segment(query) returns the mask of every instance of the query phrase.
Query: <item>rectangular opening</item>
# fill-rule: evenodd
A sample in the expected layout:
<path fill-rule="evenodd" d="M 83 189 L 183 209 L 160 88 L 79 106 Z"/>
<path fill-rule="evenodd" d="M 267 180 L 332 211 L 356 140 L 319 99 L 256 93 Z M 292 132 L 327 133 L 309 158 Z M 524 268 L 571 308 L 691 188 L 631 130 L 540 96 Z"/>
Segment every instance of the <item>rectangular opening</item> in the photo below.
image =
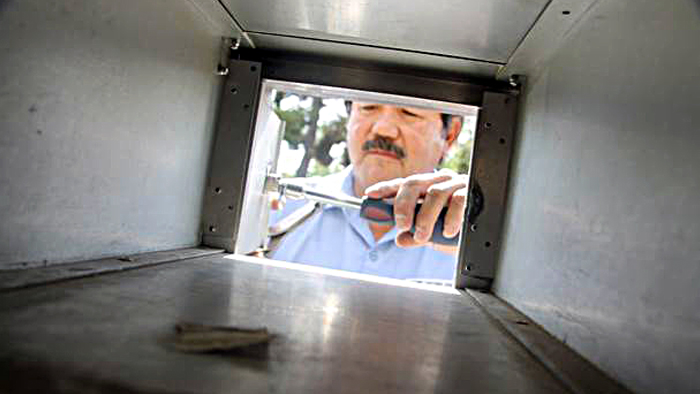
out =
<path fill-rule="evenodd" d="M 392 185 L 406 185 L 396 179 L 419 179 L 421 184 L 411 190 L 417 193 L 418 203 L 444 200 L 441 206 L 449 217 L 463 215 L 466 202 L 459 204 L 461 192 L 466 197 L 468 175 L 479 107 L 446 102 L 349 89 L 263 79 L 236 247 L 236 252 L 306 265 L 438 285 L 453 286 L 462 231 L 449 246 L 430 244 L 405 248 L 397 245 L 395 239 L 400 232 L 388 222 L 378 223 L 377 209 L 366 202 L 361 210 L 356 209 L 368 187 L 382 180 L 387 187 L 381 190 L 380 209 L 387 209 L 383 202 L 394 203 Z M 425 195 L 432 188 L 442 190 L 438 197 Z M 454 171 L 443 175 L 437 171 L 444 168 Z M 450 213 L 450 204 L 461 207 L 461 214 L 454 207 Z M 319 203 L 318 195 L 323 195 L 323 202 Z M 422 215 L 419 209 L 414 216 Z"/>

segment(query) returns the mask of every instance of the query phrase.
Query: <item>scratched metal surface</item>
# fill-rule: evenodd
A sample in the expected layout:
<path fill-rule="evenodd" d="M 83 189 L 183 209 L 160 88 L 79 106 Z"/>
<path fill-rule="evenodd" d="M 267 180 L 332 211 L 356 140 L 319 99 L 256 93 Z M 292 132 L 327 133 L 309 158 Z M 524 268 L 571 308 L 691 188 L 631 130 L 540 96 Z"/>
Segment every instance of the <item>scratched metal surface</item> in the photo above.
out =
<path fill-rule="evenodd" d="M 409 3 L 399 0 L 369 1 L 313 0 L 288 0 L 284 1 L 264 0 L 253 1 L 235 0 L 223 0 L 222 2 L 239 22 L 244 30 L 256 36 L 253 40 L 257 43 L 261 36 L 284 37 L 298 37 L 323 41 L 339 42 L 390 48 L 498 63 L 505 63 L 548 2 L 547 0 L 443 0 Z M 261 48 L 269 45 L 262 39 Z"/>
<path fill-rule="evenodd" d="M 380 392 L 389 393 L 450 392 L 465 390 L 471 393 L 561 393 L 567 391 L 519 345 L 497 328 L 468 297 L 455 293 L 441 293 L 271 266 L 219 256 L 210 257 L 12 292 L 0 295 L 0 376 L 0 390 L 29 388 L 46 392 L 90 388 L 96 391 L 233 393 L 237 392 Z M 224 325 L 264 326 L 280 336 L 264 351 L 232 355 L 201 355 L 178 353 L 164 343 L 177 321 Z"/>

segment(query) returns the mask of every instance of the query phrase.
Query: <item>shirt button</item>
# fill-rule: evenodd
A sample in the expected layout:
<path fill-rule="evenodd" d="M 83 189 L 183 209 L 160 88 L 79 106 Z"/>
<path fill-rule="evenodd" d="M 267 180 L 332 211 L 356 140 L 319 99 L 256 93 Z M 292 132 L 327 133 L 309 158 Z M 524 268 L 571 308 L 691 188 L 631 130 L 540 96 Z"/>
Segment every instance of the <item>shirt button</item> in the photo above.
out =
<path fill-rule="evenodd" d="M 378 254 L 376 250 L 372 250 L 369 254 L 369 259 L 374 262 L 375 261 L 378 259 Z"/>

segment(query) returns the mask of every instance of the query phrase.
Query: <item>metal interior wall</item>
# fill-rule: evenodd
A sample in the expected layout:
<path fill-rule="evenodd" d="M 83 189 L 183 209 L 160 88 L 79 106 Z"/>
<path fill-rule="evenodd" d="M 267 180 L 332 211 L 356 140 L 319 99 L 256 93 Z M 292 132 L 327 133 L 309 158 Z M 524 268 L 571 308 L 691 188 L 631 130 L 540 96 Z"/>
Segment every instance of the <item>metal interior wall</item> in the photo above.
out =
<path fill-rule="evenodd" d="M 502 226 L 506 203 L 506 192 L 508 181 L 510 162 L 513 146 L 517 107 L 517 96 L 509 94 L 486 92 L 479 114 L 470 167 L 469 192 L 469 201 L 475 201 L 474 193 L 479 193 L 483 198 L 483 209 L 471 218 L 466 214 L 463 230 L 466 234 L 462 239 L 457 269 L 456 288 L 488 288 L 495 275 L 495 269 L 502 238 Z"/>
<path fill-rule="evenodd" d="M 244 197 L 246 181 L 253 140 L 253 135 L 261 83 L 261 63 L 233 59 L 229 64 L 229 70 L 221 97 L 218 122 L 214 146 L 211 154 L 209 176 L 207 184 L 202 222 L 203 237 L 202 241 L 203 245 L 221 248 L 233 253 L 239 224 Z"/>
<path fill-rule="evenodd" d="M 700 144 L 700 50 L 700 2 L 687 0 L 601 0 L 544 67 L 532 70 L 522 100 L 502 258 L 493 287 L 497 293 L 584 356 L 637 393 L 694 393 L 700 386 L 700 293 L 697 286 L 700 279 L 700 156 L 697 149 Z"/>
<path fill-rule="evenodd" d="M 0 2 L 0 208 L 0 268 L 30 266 L 197 245 L 200 241 L 199 229 L 207 163 L 212 143 L 215 107 L 222 80 L 214 74 L 219 55 L 220 31 L 210 24 L 189 1 L 149 1 L 127 0 L 119 2 L 79 0 L 68 2 L 27 0 Z"/>

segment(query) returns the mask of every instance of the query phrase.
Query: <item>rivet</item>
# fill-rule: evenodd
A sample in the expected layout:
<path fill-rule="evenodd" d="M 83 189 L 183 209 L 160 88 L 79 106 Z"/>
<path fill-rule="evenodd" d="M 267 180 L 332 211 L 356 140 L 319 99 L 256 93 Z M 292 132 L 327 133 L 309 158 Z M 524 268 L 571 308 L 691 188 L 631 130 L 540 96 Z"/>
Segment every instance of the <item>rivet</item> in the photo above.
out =
<path fill-rule="evenodd" d="M 209 229 L 209 231 L 213 233 L 217 231 L 217 228 L 214 226 L 210 226 Z"/>
<path fill-rule="evenodd" d="M 488 122 L 485 123 L 485 128 L 490 128 L 492 127 L 492 123 Z"/>
<path fill-rule="evenodd" d="M 214 191 L 216 194 L 220 194 L 222 191 L 223 190 L 219 187 L 216 187 L 214 190 Z"/>
<path fill-rule="evenodd" d="M 472 224 L 470 228 L 472 232 L 475 232 L 477 230 L 477 226 L 476 224 Z"/>

